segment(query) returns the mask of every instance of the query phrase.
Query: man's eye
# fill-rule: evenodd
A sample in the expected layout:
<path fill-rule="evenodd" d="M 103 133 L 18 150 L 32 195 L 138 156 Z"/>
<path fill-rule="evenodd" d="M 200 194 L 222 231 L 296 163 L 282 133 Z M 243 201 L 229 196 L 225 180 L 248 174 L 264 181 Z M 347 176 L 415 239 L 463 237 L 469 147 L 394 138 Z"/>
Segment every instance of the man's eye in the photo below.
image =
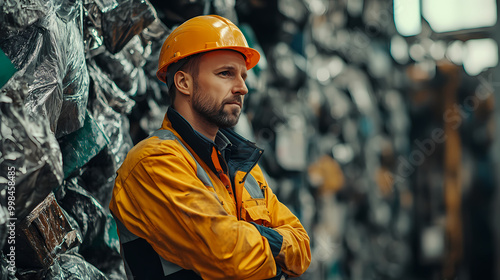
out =
<path fill-rule="evenodd" d="M 230 72 L 228 71 L 223 71 L 218 74 L 225 77 L 226 77 L 230 75 Z"/>

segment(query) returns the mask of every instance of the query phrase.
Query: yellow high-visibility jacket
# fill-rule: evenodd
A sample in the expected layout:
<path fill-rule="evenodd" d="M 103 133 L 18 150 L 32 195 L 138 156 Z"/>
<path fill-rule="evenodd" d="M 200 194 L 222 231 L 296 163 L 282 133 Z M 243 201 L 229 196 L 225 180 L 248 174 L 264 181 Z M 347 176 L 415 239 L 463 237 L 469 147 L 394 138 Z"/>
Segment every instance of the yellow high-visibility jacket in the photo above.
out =
<path fill-rule="evenodd" d="M 310 240 L 299 220 L 284 204 L 280 203 L 266 181 L 257 163 L 262 153 L 254 144 L 230 130 L 222 129 L 218 132 L 215 143 L 197 133 L 183 117 L 173 108 L 169 108 L 160 130 L 131 149 L 117 173 L 110 208 L 117 222 L 122 245 L 130 240 L 145 240 L 153 250 L 134 253 L 136 257 L 152 264 L 148 251 L 160 258 L 164 273 L 168 275 L 165 263 L 192 272 L 204 279 L 268 279 L 282 275 L 297 276 L 305 272 L 311 262 Z M 136 269 L 135 274 L 143 274 Z"/>

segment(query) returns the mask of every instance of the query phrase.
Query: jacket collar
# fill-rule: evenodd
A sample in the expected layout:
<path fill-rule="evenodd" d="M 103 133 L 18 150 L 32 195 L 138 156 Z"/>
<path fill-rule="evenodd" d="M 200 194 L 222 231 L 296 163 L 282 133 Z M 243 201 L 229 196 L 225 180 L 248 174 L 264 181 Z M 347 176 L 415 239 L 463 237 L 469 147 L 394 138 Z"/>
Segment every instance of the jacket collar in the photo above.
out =
<path fill-rule="evenodd" d="M 236 171 L 249 172 L 257 163 L 263 151 L 254 144 L 230 129 L 219 129 L 216 138 L 216 143 L 194 130 L 188 121 L 183 118 L 174 108 L 169 107 L 166 114 L 166 118 L 170 121 L 172 127 L 180 136 L 193 150 L 209 167 L 213 172 L 217 174 L 214 164 L 211 159 L 211 155 L 214 148 L 218 150 L 224 150 L 225 158 L 228 165 L 230 175 L 233 176 Z"/>

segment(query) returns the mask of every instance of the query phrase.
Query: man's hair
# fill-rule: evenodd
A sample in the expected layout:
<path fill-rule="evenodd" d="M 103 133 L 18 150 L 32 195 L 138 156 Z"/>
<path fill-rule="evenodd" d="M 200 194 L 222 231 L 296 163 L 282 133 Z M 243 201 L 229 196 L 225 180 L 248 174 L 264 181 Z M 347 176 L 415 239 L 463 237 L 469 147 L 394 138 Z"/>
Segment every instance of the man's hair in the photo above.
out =
<path fill-rule="evenodd" d="M 196 79 L 197 80 L 199 72 L 199 64 L 201 57 L 204 53 L 200 53 L 192 55 L 184 59 L 188 60 L 184 63 L 184 65 L 177 71 L 182 71 L 187 73 L 191 75 L 196 83 Z M 170 105 L 173 106 L 175 98 L 177 93 L 177 89 L 175 85 L 175 82 L 172 82 L 172 84 L 169 89 L 168 93 L 170 98 Z"/>

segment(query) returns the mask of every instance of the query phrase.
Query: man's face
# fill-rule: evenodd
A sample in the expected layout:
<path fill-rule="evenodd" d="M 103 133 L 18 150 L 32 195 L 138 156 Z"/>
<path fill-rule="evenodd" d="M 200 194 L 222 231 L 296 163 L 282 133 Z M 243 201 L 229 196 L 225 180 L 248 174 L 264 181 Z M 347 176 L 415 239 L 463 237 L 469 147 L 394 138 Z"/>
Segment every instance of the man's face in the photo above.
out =
<path fill-rule="evenodd" d="M 194 82 L 194 87 L 192 101 L 193 111 L 210 123 L 222 128 L 233 127 L 238 121 L 241 111 L 243 103 L 243 97 L 248 91 L 245 82 L 247 71 L 244 57 L 238 52 L 226 50 L 220 50 L 206 53 L 200 58 L 198 78 Z"/>

